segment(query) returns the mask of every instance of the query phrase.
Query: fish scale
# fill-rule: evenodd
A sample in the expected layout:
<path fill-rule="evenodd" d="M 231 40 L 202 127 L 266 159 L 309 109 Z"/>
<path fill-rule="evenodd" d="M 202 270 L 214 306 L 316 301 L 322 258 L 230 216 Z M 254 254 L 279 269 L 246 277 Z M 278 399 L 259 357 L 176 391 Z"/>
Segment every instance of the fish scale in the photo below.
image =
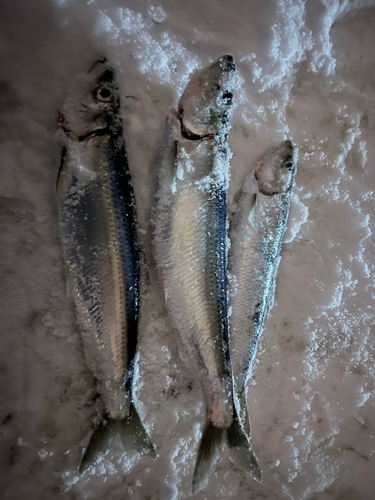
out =
<path fill-rule="evenodd" d="M 281 196 L 267 197 L 258 193 L 257 200 L 258 213 L 261 203 L 267 204 L 266 214 L 257 214 L 254 227 L 249 228 L 248 234 L 244 238 L 241 255 L 238 259 L 238 268 L 232 268 L 232 272 L 236 276 L 237 284 L 237 290 L 231 303 L 232 307 L 231 337 L 233 347 L 231 351 L 233 374 L 237 385 L 242 388 L 246 382 L 251 364 L 254 358 L 257 344 L 272 295 L 278 264 L 278 259 L 282 241 L 283 232 L 278 229 L 281 225 L 285 228 L 284 215 L 286 201 Z M 249 342 L 249 334 L 252 338 Z"/>
<path fill-rule="evenodd" d="M 292 188 L 296 171 L 297 149 L 291 141 L 286 141 L 283 145 L 267 154 L 256 168 L 256 189 L 245 190 L 240 200 L 231 233 L 232 246 L 229 257 L 230 272 L 233 277 L 229 302 L 232 309 L 230 320 L 230 349 L 235 393 L 239 403 L 241 420 L 247 434 L 250 438 L 250 423 L 247 404 L 247 382 L 263 326 L 265 318 L 272 306 L 274 296 L 277 272 L 280 260 L 280 251 L 288 217 Z"/>
<path fill-rule="evenodd" d="M 61 204 L 60 215 L 61 225 L 66 235 L 63 240 L 68 256 L 70 267 L 74 269 L 74 278 L 76 282 L 76 291 L 80 304 L 79 318 L 87 355 L 91 361 L 90 365 L 99 381 L 104 377 L 105 391 L 103 389 L 103 398 L 108 412 L 115 417 L 126 415 L 128 406 L 127 395 L 118 391 L 117 386 L 124 373 L 124 368 L 127 362 L 126 347 L 126 324 L 123 311 L 129 306 L 125 301 L 125 294 L 122 265 L 120 257 L 122 243 L 118 238 L 116 230 L 115 213 L 113 209 L 110 180 L 107 174 L 106 159 L 106 149 L 108 148 L 109 136 L 104 135 L 99 138 L 93 137 L 83 146 L 81 158 L 74 157 L 78 165 L 84 162 L 87 147 L 95 147 L 97 164 L 90 164 L 94 170 L 92 174 L 95 180 L 90 181 L 82 180 L 77 169 L 69 173 L 62 169 L 59 187 L 63 190 L 63 182 L 70 182 L 64 178 L 70 175 L 72 189 L 66 185 L 64 193 L 68 193 Z M 113 402 L 112 391 L 117 391 L 119 400 L 115 405 Z M 99 309 L 92 317 L 88 310 L 95 305 Z M 74 190 L 77 182 L 83 182 L 78 191 Z M 88 215 L 94 215 L 94 220 L 88 220 Z M 97 140 L 103 146 L 97 149 Z M 93 283 L 91 276 L 99 277 Z M 92 341 L 98 338 L 98 345 Z M 104 366 L 107 373 L 101 373 Z M 69 191 L 73 191 L 70 198 Z M 72 213 L 71 206 L 75 207 Z M 123 410 L 118 409 L 122 406 Z"/>
<path fill-rule="evenodd" d="M 66 135 L 59 175 L 57 191 L 61 235 L 67 266 L 68 277 L 73 284 L 73 292 L 87 362 L 96 379 L 105 411 L 99 426 L 93 433 L 82 460 L 80 471 L 86 470 L 112 443 L 116 429 L 120 432 L 124 445 L 154 455 L 153 446 L 141 422 L 134 404 L 133 391 L 134 366 L 138 336 L 142 279 L 142 257 L 139 245 L 135 201 L 128 164 L 120 114 L 118 87 L 115 72 L 104 60 L 96 63 L 87 75 L 77 79 L 70 92 L 76 94 L 74 99 L 68 97 L 63 109 L 63 129 Z"/>
<path fill-rule="evenodd" d="M 220 456 L 225 437 L 227 439 L 233 455 L 239 455 L 242 465 L 256 477 L 261 477 L 256 458 L 240 425 L 234 405 L 228 329 L 227 286 L 227 191 L 229 182 L 230 154 L 227 142 L 232 110 L 232 101 L 235 79 L 235 68 L 232 56 L 226 54 L 206 68 L 193 75 L 180 99 L 178 110 L 171 113 L 167 121 L 158 173 L 158 183 L 154 214 L 154 246 L 156 260 L 164 288 L 166 305 L 181 343 L 187 355 L 188 363 L 199 379 L 203 390 L 206 406 L 206 420 L 198 450 L 193 480 L 193 491 L 201 488 Z"/>
<path fill-rule="evenodd" d="M 181 291 L 174 299 L 170 298 L 171 306 L 179 311 L 185 306 L 180 306 L 179 302 L 184 303 L 187 310 L 188 324 L 181 339 L 191 356 L 198 356 L 199 370 L 206 370 L 208 378 L 223 379 L 219 386 L 223 386 L 222 392 L 228 393 L 224 388 L 226 385 L 231 386 L 230 376 L 224 362 L 224 355 L 222 351 L 222 342 L 218 341 L 215 349 L 215 339 L 227 338 L 226 326 L 222 319 L 225 314 L 225 301 L 220 300 L 220 286 L 218 280 L 220 272 L 218 268 L 222 263 L 224 259 L 218 259 L 218 244 L 220 228 L 217 222 L 218 218 L 216 197 L 212 195 L 212 188 L 199 190 L 193 187 L 183 189 L 180 195 L 176 195 L 173 211 L 173 220 L 172 224 L 173 236 L 169 258 L 171 273 L 167 282 L 176 281 L 175 287 Z M 210 383 L 203 382 L 206 393 L 206 398 L 215 405 L 223 405 L 223 396 L 211 394 L 212 390 Z M 229 427 L 231 420 L 232 406 L 229 392 L 226 414 Z M 183 326 L 179 324 L 177 328 L 182 331 Z M 204 242 L 202 246 L 196 242 Z M 195 349 L 198 344 L 199 348 Z"/>

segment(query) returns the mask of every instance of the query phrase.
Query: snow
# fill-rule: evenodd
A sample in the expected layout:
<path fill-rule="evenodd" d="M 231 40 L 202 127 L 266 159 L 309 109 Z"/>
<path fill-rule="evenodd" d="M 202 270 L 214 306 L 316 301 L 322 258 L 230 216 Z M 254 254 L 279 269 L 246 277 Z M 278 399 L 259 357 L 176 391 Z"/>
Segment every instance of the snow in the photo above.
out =
<path fill-rule="evenodd" d="M 3 0 L 0 41 L 1 76 L 0 81 L 0 154 L 2 347 L 0 357 L 0 413 L 1 459 L 0 486 L 3 499 L 178 499 L 191 497 L 191 480 L 205 412 L 200 384 L 178 356 L 176 335 L 167 316 L 153 258 L 149 220 L 155 186 L 155 170 L 167 113 L 175 107 L 192 72 L 228 52 L 233 55 L 239 73 L 229 143 L 232 153 L 229 213 L 236 211 L 237 192 L 257 161 L 272 147 L 289 138 L 299 146 L 299 159 L 289 224 L 278 274 L 275 306 L 267 320 L 249 384 L 252 442 L 263 470 L 264 482 L 259 485 L 232 463 L 226 450 L 206 488 L 191 498 L 220 499 L 373 500 L 375 403 L 373 218 L 375 128 L 374 45 L 375 2 L 371 0 L 262 0 L 222 2 L 211 0 L 172 1 L 63 0 L 30 2 Z M 57 171 L 55 146 L 56 110 L 61 109 L 74 75 L 86 70 L 101 55 L 106 55 L 118 71 L 123 105 L 125 133 L 149 269 L 150 283 L 140 339 L 137 407 L 157 449 L 158 459 L 125 454 L 118 441 L 96 469 L 81 478 L 77 472 L 82 451 L 103 410 L 90 372 L 85 363 L 73 305 L 67 298 L 54 192 Z"/>

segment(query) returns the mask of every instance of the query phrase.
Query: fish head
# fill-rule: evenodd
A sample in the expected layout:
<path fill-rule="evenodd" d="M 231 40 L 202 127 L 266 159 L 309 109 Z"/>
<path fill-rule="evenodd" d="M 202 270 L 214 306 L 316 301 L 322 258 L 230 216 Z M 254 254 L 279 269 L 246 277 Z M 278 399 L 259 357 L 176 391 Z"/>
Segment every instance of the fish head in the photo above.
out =
<path fill-rule="evenodd" d="M 233 104 L 233 95 L 235 84 L 235 64 L 231 55 L 223 55 L 209 66 L 194 73 L 180 99 L 178 109 L 180 119 L 182 127 L 182 131 L 188 138 L 196 136 L 198 138 L 209 135 L 214 135 L 222 132 L 227 133 L 232 112 Z"/>
<path fill-rule="evenodd" d="M 68 96 L 59 115 L 59 122 L 61 127 L 70 138 L 81 140 L 108 130 L 108 133 L 113 132 L 121 128 L 119 91 L 115 71 L 104 58 L 95 62 L 88 73 L 81 73 L 74 78 L 72 85 L 68 91 Z"/>
<path fill-rule="evenodd" d="M 292 187 L 297 167 L 298 150 L 295 144 L 290 140 L 286 140 L 282 145 L 273 150 L 264 157 L 258 164 L 255 171 L 255 177 L 258 183 L 258 188 L 261 193 L 270 196 L 287 192 Z"/>

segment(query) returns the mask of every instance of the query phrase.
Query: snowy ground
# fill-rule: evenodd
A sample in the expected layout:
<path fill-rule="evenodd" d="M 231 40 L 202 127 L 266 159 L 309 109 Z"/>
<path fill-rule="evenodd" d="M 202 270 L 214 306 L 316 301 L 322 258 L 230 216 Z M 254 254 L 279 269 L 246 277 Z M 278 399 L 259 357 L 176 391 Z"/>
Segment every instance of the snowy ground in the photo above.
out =
<path fill-rule="evenodd" d="M 375 440 L 374 241 L 372 236 L 375 177 L 375 2 L 367 0 L 161 0 L 157 3 L 137 0 L 35 0 L 3 0 L 0 21 L 0 123 L 1 324 L 0 385 L 0 490 L 3 499 L 130 499 L 155 500 L 189 498 L 196 452 L 204 420 L 204 407 L 199 383 L 179 359 L 175 335 L 166 314 L 152 259 L 149 221 L 155 169 L 166 113 L 176 104 L 191 72 L 224 53 L 233 54 L 240 74 L 229 146 L 233 152 L 230 211 L 236 210 L 235 195 L 243 179 L 267 148 L 291 137 L 301 150 L 290 221 L 278 277 L 275 307 L 267 321 L 249 388 L 252 440 L 265 476 L 260 486 L 231 463 L 226 451 L 206 488 L 193 497 L 198 500 L 220 499 L 371 500 L 375 498 Z M 93 474 L 79 477 L 76 472 L 84 446 L 102 410 L 92 377 L 85 364 L 73 306 L 67 299 L 54 192 L 56 169 L 54 139 L 57 112 L 74 75 L 89 68 L 93 60 L 105 54 L 118 70 L 124 106 L 125 133 L 151 279 L 140 343 L 138 406 L 158 451 L 157 461 L 136 455 L 124 456 L 119 442 Z"/>

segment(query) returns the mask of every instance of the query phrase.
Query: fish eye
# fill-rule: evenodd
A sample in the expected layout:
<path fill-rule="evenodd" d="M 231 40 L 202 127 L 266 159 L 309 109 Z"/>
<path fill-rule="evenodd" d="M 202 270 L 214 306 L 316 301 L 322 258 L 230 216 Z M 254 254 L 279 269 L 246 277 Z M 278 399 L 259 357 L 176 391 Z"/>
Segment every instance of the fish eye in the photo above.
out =
<path fill-rule="evenodd" d="M 284 159 L 283 163 L 283 167 L 287 168 L 288 170 L 292 170 L 294 167 L 293 156 L 291 155 L 287 155 Z"/>
<path fill-rule="evenodd" d="M 232 104 L 233 94 L 233 93 L 227 91 L 223 93 L 223 99 L 226 100 L 226 104 Z"/>
<path fill-rule="evenodd" d="M 285 168 L 290 169 L 288 170 L 292 170 L 294 166 L 294 165 L 293 161 L 289 160 L 284 163 Z"/>
<path fill-rule="evenodd" d="M 96 97 L 99 101 L 104 102 L 110 102 L 112 99 L 112 90 L 109 88 L 105 86 L 102 86 L 98 88 L 96 92 Z"/>

